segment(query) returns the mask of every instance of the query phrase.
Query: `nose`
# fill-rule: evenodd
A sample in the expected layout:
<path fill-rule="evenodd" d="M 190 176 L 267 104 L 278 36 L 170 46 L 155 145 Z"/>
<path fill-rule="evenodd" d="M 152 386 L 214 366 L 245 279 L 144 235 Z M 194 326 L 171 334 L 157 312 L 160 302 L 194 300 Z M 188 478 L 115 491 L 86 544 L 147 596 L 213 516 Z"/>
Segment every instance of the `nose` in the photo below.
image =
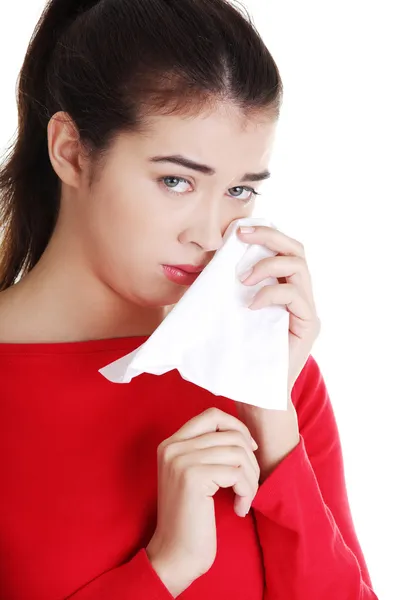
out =
<path fill-rule="evenodd" d="M 222 207 L 215 202 L 206 202 L 200 203 L 198 210 L 194 211 L 191 216 L 190 223 L 179 236 L 179 240 L 184 244 L 193 243 L 200 247 L 204 251 L 209 252 L 218 250 L 222 244 L 223 233 L 225 229 L 222 212 Z"/>

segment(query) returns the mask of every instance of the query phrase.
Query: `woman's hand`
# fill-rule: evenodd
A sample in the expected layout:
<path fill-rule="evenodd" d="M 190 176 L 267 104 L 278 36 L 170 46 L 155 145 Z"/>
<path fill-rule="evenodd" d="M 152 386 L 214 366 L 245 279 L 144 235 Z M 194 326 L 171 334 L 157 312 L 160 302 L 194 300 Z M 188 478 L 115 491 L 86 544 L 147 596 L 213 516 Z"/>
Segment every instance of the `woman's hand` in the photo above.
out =
<path fill-rule="evenodd" d="M 234 510 L 238 516 L 243 517 L 247 514 L 258 488 L 260 470 L 254 454 L 255 448 L 249 430 L 240 420 L 216 408 L 211 408 L 190 420 L 175 434 L 161 443 L 158 449 L 158 505 L 156 530 L 146 550 L 154 569 L 175 598 L 196 579 L 209 570 L 215 559 L 217 549 L 214 497 L 219 488 L 232 487 L 235 493 Z"/>
<path fill-rule="evenodd" d="M 239 238 L 246 243 L 263 245 L 279 254 L 275 256 L 263 259 L 256 264 L 251 273 L 241 280 L 244 285 L 254 285 L 269 277 L 277 277 L 279 284 L 264 286 L 255 296 L 249 308 L 256 310 L 272 305 L 284 305 L 290 314 L 289 323 L 289 360 L 288 383 L 288 406 L 287 411 L 268 410 L 238 402 L 236 404 L 239 417 L 247 426 L 260 448 L 256 454 L 261 468 L 261 482 L 300 441 L 296 412 L 291 399 L 292 389 L 310 354 L 313 345 L 320 332 L 320 319 L 318 318 L 313 294 L 311 278 L 306 259 L 303 245 L 298 241 L 271 227 L 257 226 L 250 232 L 238 230 Z"/>

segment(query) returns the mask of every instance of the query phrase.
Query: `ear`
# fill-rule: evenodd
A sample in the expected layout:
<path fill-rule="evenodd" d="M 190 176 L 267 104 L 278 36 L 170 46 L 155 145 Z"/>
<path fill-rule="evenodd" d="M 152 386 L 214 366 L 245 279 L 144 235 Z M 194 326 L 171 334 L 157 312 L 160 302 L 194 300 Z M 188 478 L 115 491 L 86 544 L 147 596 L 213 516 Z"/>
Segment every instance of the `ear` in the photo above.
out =
<path fill-rule="evenodd" d="M 79 133 L 72 118 L 65 112 L 58 112 L 53 115 L 48 124 L 47 128 L 49 157 L 54 170 L 62 182 L 70 186 L 78 188 L 82 183 L 84 172 L 85 161 L 83 156 Z"/>

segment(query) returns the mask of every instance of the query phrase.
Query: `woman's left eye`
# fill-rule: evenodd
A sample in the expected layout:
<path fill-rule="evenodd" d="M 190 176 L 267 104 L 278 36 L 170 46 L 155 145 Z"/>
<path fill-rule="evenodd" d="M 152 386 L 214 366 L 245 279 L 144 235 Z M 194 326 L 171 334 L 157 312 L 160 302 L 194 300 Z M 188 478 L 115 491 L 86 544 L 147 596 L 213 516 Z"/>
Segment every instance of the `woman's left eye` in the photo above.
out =
<path fill-rule="evenodd" d="M 231 193 L 233 190 L 233 197 L 237 198 L 241 200 L 247 201 L 251 200 L 254 196 L 259 194 L 252 188 L 244 186 L 237 186 L 229 190 Z M 248 194 L 244 197 L 240 197 L 243 192 L 245 192 Z"/>

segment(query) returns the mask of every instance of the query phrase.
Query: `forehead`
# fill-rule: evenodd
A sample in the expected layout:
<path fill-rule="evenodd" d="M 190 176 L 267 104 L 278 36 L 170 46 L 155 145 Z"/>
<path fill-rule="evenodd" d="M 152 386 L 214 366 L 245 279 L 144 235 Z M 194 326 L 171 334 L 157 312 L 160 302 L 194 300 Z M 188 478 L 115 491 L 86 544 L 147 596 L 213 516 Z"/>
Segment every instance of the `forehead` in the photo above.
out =
<path fill-rule="evenodd" d="M 146 134 L 136 139 L 142 154 L 150 156 L 156 154 L 180 154 L 199 162 L 212 165 L 218 170 L 233 170 L 238 169 L 243 172 L 265 169 L 268 165 L 276 131 L 277 121 L 265 113 L 260 111 L 252 114 L 245 114 L 241 110 L 224 105 L 214 109 L 202 112 L 195 116 L 173 115 L 151 116 L 146 119 L 147 129 Z"/>

